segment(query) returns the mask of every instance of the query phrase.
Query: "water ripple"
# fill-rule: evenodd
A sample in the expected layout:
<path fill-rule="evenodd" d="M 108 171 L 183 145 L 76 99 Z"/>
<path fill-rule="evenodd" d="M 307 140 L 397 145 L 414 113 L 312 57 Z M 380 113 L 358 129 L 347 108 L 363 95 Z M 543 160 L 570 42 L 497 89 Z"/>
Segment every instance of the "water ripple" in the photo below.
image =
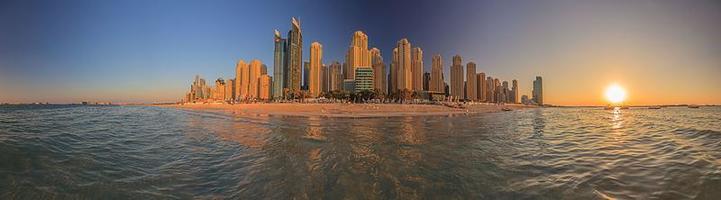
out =
<path fill-rule="evenodd" d="M 721 195 L 721 115 L 721 109 L 708 107 L 699 109 L 667 108 L 660 110 L 624 110 L 617 112 L 584 108 L 549 108 L 466 116 L 362 118 L 295 117 L 250 115 L 221 111 L 205 112 L 151 107 L 76 106 L 2 106 L 0 113 L 0 199 L 102 199 L 113 198 L 146 199 L 228 198 L 239 199 L 580 199 L 718 199 Z"/>

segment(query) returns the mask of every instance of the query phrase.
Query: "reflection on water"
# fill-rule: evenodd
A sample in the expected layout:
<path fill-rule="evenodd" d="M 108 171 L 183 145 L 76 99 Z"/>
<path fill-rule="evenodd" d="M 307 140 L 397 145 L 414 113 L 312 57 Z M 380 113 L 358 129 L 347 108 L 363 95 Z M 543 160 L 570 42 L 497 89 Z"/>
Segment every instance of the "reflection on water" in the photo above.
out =
<path fill-rule="evenodd" d="M 0 199 L 95 198 L 223 198 L 246 199 L 530 199 L 590 199 L 609 198 L 632 199 L 719 199 L 721 191 L 721 108 L 688 109 L 684 108 L 667 108 L 660 110 L 615 110 L 555 108 L 523 110 L 479 115 L 443 117 L 335 118 L 317 117 L 249 116 L 230 113 L 191 111 L 148 107 L 13 107 L 0 109 L 0 187 Z"/>
<path fill-rule="evenodd" d="M 619 108 L 617 107 L 612 110 L 612 119 L 611 121 L 612 127 L 614 130 L 619 129 L 621 128 L 623 124 L 622 115 L 622 110 Z"/>

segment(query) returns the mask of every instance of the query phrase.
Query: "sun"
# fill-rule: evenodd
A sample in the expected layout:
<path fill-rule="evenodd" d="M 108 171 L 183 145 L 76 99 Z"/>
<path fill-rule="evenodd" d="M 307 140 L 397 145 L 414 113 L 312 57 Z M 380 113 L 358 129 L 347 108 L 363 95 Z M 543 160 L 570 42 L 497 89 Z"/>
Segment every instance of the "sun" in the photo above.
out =
<path fill-rule="evenodd" d="M 606 89 L 605 95 L 607 100 L 611 103 L 618 104 L 618 103 L 622 103 L 626 98 L 626 91 L 620 86 L 616 84 L 609 85 Z"/>

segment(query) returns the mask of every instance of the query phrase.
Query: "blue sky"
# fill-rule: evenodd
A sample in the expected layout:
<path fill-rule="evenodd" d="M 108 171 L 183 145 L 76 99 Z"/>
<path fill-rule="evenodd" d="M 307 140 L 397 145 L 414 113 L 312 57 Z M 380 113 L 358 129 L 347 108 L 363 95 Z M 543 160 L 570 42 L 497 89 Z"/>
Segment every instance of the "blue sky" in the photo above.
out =
<path fill-rule="evenodd" d="M 513 0 L 509 1 L 257 1 L 133 1 L 88 1 L 69 0 L 65 1 L 0 1 L 0 102 L 20 102 L 45 101 L 61 103 L 84 101 L 143 102 L 176 101 L 183 95 L 196 73 L 210 80 L 220 77 L 232 79 L 234 64 L 239 59 L 249 60 L 257 58 L 272 67 L 272 40 L 273 28 L 286 34 L 293 16 L 300 18 L 304 37 L 304 59 L 308 59 L 308 47 L 311 42 L 318 41 L 324 45 L 324 63 L 342 59 L 354 31 L 362 30 L 369 35 L 370 45 L 380 48 L 386 61 L 390 61 L 390 52 L 400 38 L 407 37 L 413 45 L 424 49 L 426 70 L 430 68 L 432 54 L 443 54 L 447 74 L 451 55 L 460 54 L 467 61 L 477 62 L 480 71 L 505 80 L 519 79 L 522 94 L 530 93 L 531 81 L 537 75 L 544 76 L 548 103 L 569 104 L 598 104 L 604 86 L 616 82 L 626 86 L 635 103 L 721 103 L 721 81 L 717 78 L 721 73 L 721 27 L 718 22 L 721 17 L 721 2 L 711 0 L 671 1 L 646 0 L 630 1 Z"/>

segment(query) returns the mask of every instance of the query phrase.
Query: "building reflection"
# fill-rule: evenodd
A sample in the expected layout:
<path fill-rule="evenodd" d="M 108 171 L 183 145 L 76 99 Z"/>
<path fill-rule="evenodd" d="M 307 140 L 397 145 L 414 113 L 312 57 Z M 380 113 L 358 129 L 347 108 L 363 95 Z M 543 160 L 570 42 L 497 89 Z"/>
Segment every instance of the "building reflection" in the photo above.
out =
<path fill-rule="evenodd" d="M 533 129 L 534 137 L 538 137 L 543 136 L 544 131 L 546 127 L 546 118 L 543 113 L 545 111 L 542 109 L 535 109 L 533 112 L 534 115 L 533 120 Z"/>
<path fill-rule="evenodd" d="M 189 116 L 188 125 L 190 129 L 203 129 L 208 131 L 188 131 L 188 133 L 193 133 L 193 135 L 186 135 L 190 137 L 207 137 L 206 133 L 210 132 L 221 139 L 233 141 L 250 148 L 260 148 L 265 144 L 265 139 L 271 131 L 266 126 L 269 119 L 268 117 L 250 117 L 246 116 L 240 117 L 236 115 L 230 115 L 223 113 L 214 113 L 206 112 L 204 113 L 197 113 Z"/>
<path fill-rule="evenodd" d="M 423 132 L 423 125 L 422 120 L 416 119 L 412 117 L 404 117 L 401 123 L 401 128 L 399 133 L 400 143 L 408 145 L 417 145 L 422 144 L 426 141 L 425 135 Z"/>

